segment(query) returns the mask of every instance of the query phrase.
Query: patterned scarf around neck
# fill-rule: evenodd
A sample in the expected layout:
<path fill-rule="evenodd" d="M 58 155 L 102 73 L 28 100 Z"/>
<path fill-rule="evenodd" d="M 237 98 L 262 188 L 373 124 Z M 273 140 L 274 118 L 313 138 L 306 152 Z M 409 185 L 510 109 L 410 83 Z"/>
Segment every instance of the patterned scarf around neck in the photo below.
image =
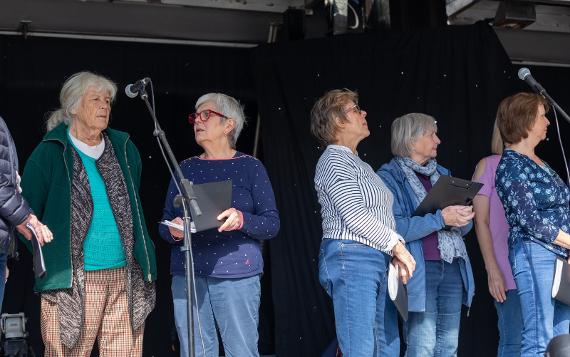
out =
<path fill-rule="evenodd" d="M 402 170 L 415 195 L 415 209 L 420 204 L 427 195 L 427 191 L 417 176 L 416 173 L 429 177 L 432 187 L 436 183 L 440 176 L 437 170 L 437 163 L 435 159 L 431 159 L 423 166 L 408 157 L 396 157 L 395 159 Z M 437 231 L 438 241 L 438 248 L 440 253 L 441 259 L 451 264 L 454 258 L 460 257 L 467 261 L 467 254 L 465 244 L 458 228 L 453 227 L 449 230 L 444 229 Z"/>

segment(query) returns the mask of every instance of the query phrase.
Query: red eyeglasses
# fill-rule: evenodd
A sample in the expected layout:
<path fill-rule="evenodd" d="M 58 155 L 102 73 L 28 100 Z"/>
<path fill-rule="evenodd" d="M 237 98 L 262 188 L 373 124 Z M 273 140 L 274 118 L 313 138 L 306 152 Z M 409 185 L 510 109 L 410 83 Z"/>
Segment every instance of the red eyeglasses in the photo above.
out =
<path fill-rule="evenodd" d="M 188 119 L 189 124 L 194 125 L 197 119 L 200 118 L 201 121 L 205 122 L 214 116 L 218 116 L 225 119 L 228 119 L 228 117 L 222 114 L 212 110 L 208 109 L 207 109 L 200 112 L 189 114 Z"/>

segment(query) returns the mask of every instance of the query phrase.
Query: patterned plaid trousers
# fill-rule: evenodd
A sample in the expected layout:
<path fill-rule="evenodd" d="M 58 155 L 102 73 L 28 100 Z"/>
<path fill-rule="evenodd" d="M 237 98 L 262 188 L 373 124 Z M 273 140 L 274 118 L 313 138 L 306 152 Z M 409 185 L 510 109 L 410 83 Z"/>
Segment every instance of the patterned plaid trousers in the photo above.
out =
<path fill-rule="evenodd" d="M 44 357 L 89 357 L 94 343 L 97 338 L 101 357 L 135 357 L 142 356 L 144 325 L 136 331 L 132 331 L 129 315 L 126 287 L 125 268 L 121 268 L 85 272 L 85 301 L 84 305 L 85 313 L 84 325 L 77 343 L 71 350 L 61 343 L 60 337 L 58 309 L 57 304 L 42 297 L 41 302 L 41 332 L 45 347 Z"/>

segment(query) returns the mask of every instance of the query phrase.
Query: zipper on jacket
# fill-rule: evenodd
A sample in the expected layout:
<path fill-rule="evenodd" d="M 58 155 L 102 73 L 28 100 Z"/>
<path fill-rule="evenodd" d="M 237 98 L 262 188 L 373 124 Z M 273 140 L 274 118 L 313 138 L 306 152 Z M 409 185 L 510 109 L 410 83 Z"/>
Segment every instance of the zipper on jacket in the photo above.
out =
<path fill-rule="evenodd" d="M 127 144 L 129 139 L 127 139 L 124 144 L 124 148 L 125 160 L 126 161 L 128 174 L 132 189 L 135 202 L 135 206 L 138 218 L 139 218 L 139 227 L 142 238 L 148 270 L 147 278 L 150 283 L 152 281 L 152 277 L 149 257 L 145 238 L 144 231 L 142 227 L 140 212 L 138 206 L 139 204 L 137 198 L 137 191 L 134 186 L 130 169 L 130 165 L 128 160 L 127 151 Z"/>
<path fill-rule="evenodd" d="M 14 183 L 17 182 L 17 173 L 19 169 L 18 164 L 17 155 L 15 151 L 15 144 L 12 137 L 11 139 L 11 134 L 5 122 L 3 120 L 0 122 L 1 126 L 0 129 L 5 132 L 8 150 L 9 158 L 9 162 L 11 174 L 11 178 Z"/>

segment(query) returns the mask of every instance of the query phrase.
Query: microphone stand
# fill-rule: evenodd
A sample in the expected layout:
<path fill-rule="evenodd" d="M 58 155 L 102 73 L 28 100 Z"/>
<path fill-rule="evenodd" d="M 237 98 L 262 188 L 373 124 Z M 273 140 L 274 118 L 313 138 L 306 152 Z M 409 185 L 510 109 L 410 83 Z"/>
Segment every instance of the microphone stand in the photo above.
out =
<path fill-rule="evenodd" d="M 171 165 L 175 170 L 174 180 L 180 182 L 181 195 L 177 195 L 174 202 L 177 207 L 182 205 L 184 212 L 184 236 L 183 245 L 180 249 L 184 253 L 187 301 L 187 313 L 188 341 L 189 357 L 195 357 L 194 333 L 192 301 L 194 281 L 194 268 L 193 257 L 191 247 L 191 226 L 190 207 L 194 212 L 199 217 L 202 213 L 198 205 L 196 197 L 193 190 L 193 183 L 184 177 L 180 167 L 174 155 L 163 131 L 160 126 L 154 111 L 148 100 L 148 95 L 144 86 L 140 91 L 140 97 L 145 103 L 154 122 L 155 128 L 153 135 L 159 139 L 163 146 L 166 152 Z"/>

